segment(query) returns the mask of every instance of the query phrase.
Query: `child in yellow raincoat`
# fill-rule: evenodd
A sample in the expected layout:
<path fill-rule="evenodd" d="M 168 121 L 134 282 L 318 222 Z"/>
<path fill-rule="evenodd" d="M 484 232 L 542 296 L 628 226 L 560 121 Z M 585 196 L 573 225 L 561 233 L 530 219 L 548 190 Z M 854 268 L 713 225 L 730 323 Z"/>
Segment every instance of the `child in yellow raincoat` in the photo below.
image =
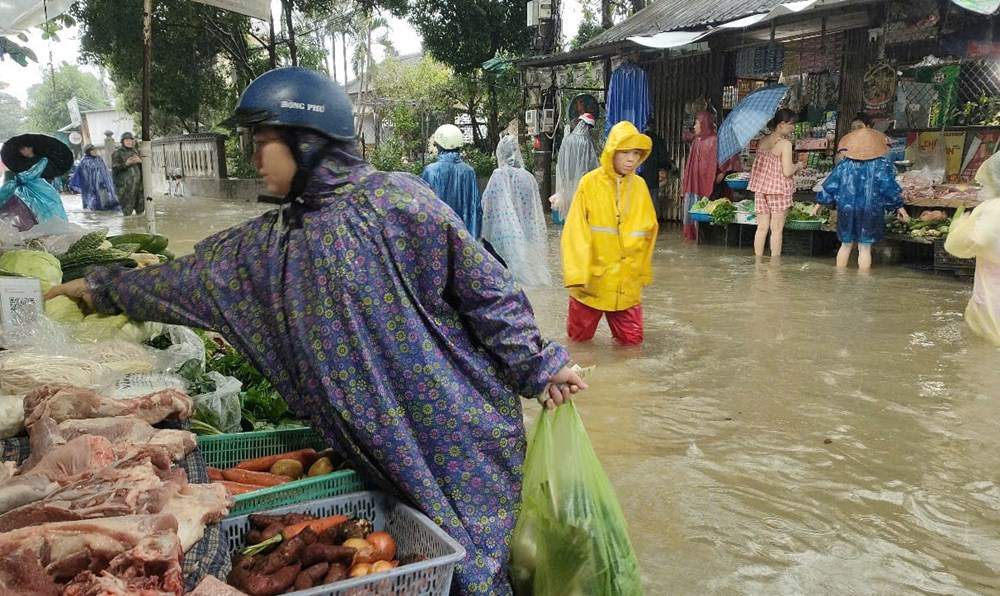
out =
<path fill-rule="evenodd" d="M 647 186 L 635 171 L 651 152 L 651 138 L 640 133 L 633 124 L 623 120 L 612 128 L 600 159 L 602 165 L 582 177 L 568 213 L 561 239 L 565 286 L 571 290 L 567 327 L 569 337 L 575 341 L 586 341 L 592 338 L 602 317 L 606 316 L 614 338 L 625 345 L 640 344 L 644 338 L 640 291 L 652 281 L 651 261 L 658 229 L 658 224 Z"/>
<path fill-rule="evenodd" d="M 981 193 L 987 199 L 971 212 L 955 220 L 950 228 L 944 247 L 948 252 L 960 258 L 976 258 L 976 265 L 973 294 L 965 313 L 966 322 L 973 331 L 1000 348 L 1000 152 L 983 162 L 975 178 L 983 187 Z"/>

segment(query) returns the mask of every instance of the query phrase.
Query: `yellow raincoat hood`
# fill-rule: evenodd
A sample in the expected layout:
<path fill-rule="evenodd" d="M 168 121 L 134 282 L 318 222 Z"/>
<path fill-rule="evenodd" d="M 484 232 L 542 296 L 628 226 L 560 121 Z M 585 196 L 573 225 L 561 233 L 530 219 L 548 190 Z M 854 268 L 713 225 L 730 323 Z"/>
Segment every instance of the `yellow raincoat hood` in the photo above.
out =
<path fill-rule="evenodd" d="M 646 160 L 651 152 L 652 142 L 651 138 L 639 132 L 635 126 L 629 122 L 623 121 L 615 125 L 611 130 L 600 158 L 602 168 L 608 175 L 618 176 L 614 169 L 613 160 L 616 152 L 637 149 L 642 152 L 640 164 Z"/>
<path fill-rule="evenodd" d="M 996 346 L 1000 347 L 1000 152 L 982 163 L 975 178 L 983 187 L 981 195 L 985 200 L 974 209 L 971 214 L 955 219 L 950 228 L 944 248 L 950 253 L 960 258 L 976 258 L 976 268 L 972 298 L 965 312 L 965 321 L 973 331 Z"/>
<path fill-rule="evenodd" d="M 630 122 L 620 122 L 612 128 L 601 157 L 601 167 L 588 173 L 581 178 L 564 226 L 561 241 L 565 285 L 573 298 L 593 308 L 606 311 L 622 311 L 641 303 L 641 290 L 652 281 L 651 259 L 658 229 L 655 212 L 646 183 L 633 172 L 625 176 L 615 173 L 613 163 L 615 152 L 636 149 L 641 150 L 643 160 L 650 154 L 652 142 L 649 137 L 642 134 Z"/>

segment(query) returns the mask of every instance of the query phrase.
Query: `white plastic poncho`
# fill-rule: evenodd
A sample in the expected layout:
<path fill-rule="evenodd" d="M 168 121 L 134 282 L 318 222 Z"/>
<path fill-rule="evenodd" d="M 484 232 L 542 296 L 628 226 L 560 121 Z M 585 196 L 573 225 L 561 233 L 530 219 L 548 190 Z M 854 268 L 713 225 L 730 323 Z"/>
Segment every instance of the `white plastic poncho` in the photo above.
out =
<path fill-rule="evenodd" d="M 583 175 L 600 167 L 599 156 L 588 125 L 581 120 L 572 132 L 564 137 L 558 156 L 556 170 L 556 202 L 553 207 L 557 209 L 561 220 L 565 221 L 579 182 Z"/>
<path fill-rule="evenodd" d="M 1000 348 L 1000 152 L 983 162 L 975 178 L 983 187 L 981 194 L 987 199 L 967 215 L 955 220 L 950 228 L 944 247 L 948 252 L 960 258 L 977 258 L 973 294 L 965 313 L 966 322 L 973 331 Z"/>
<path fill-rule="evenodd" d="M 549 285 L 552 281 L 548 265 L 545 216 L 536 179 L 526 169 L 515 137 L 507 136 L 499 141 L 496 152 L 498 167 L 492 175 L 482 197 L 483 219 L 482 237 L 490 243 L 507 265 L 510 272 L 517 282 L 525 287 L 535 287 Z"/>

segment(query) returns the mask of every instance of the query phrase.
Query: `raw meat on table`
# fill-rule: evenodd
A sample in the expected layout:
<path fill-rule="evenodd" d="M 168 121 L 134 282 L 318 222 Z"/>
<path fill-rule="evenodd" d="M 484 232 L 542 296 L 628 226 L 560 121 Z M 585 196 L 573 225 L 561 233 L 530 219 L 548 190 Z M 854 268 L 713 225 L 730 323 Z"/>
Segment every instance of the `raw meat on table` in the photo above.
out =
<path fill-rule="evenodd" d="M 20 474 L 9 478 L 0 485 L 0 514 L 45 497 L 59 488 L 111 463 L 115 460 L 114 448 L 106 438 L 86 435 L 77 438 L 51 451 L 32 463 L 31 467 L 22 465 Z"/>
<path fill-rule="evenodd" d="M 177 531 L 183 550 L 187 551 L 204 536 L 205 525 L 219 522 L 228 514 L 229 508 L 235 500 L 221 484 L 211 483 L 209 484 L 189 484 L 170 499 L 162 509 L 162 513 L 174 516 L 177 522 Z"/>
<path fill-rule="evenodd" d="M 34 390 L 24 397 L 25 426 L 30 432 L 33 425 L 47 417 L 58 423 L 68 420 L 122 416 L 132 416 L 153 424 L 169 419 L 189 419 L 194 414 L 194 402 L 186 395 L 173 389 L 165 389 L 140 397 L 124 399 L 107 398 L 93 391 L 69 385 L 48 384 Z"/>
<path fill-rule="evenodd" d="M 161 446 L 167 449 L 172 459 L 176 461 L 182 459 L 197 447 L 195 434 L 183 430 L 157 429 L 145 421 L 128 416 L 119 416 L 110 418 L 98 418 L 79 420 L 69 420 L 56 424 L 53 420 L 43 419 L 32 425 L 30 441 L 32 455 L 27 462 L 40 457 L 55 447 L 83 435 L 94 435 L 104 437 L 117 446 L 135 446 L 146 445 Z"/>
<path fill-rule="evenodd" d="M 63 585 L 85 571 L 101 573 L 113 559 L 137 546 L 147 537 L 155 534 L 176 532 L 178 522 L 172 515 L 135 515 L 93 520 L 49 523 L 0 534 L 0 562 L 14 557 L 23 563 L 23 573 L 18 573 L 18 568 L 5 568 L 0 575 L 0 593 L 11 593 L 15 586 L 38 580 L 27 575 L 42 569 L 47 577 Z"/>
<path fill-rule="evenodd" d="M 65 587 L 64 596 L 181 596 L 184 591 L 184 581 L 181 563 L 183 557 L 180 542 L 174 533 L 161 533 L 146 538 L 130 551 L 122 553 L 112 560 L 106 569 L 97 574 L 91 571 L 84 571 Z"/>

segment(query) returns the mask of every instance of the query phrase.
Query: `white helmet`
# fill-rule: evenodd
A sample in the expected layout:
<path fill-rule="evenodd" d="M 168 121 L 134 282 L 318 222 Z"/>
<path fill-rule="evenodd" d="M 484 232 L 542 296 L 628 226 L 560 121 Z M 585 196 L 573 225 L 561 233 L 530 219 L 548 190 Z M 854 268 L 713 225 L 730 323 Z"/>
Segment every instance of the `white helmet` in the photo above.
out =
<path fill-rule="evenodd" d="M 454 150 L 460 148 L 464 143 L 464 137 L 462 131 L 456 126 L 452 124 L 444 124 L 435 131 L 432 137 L 432 141 L 438 145 L 443 149 L 448 150 Z"/>

